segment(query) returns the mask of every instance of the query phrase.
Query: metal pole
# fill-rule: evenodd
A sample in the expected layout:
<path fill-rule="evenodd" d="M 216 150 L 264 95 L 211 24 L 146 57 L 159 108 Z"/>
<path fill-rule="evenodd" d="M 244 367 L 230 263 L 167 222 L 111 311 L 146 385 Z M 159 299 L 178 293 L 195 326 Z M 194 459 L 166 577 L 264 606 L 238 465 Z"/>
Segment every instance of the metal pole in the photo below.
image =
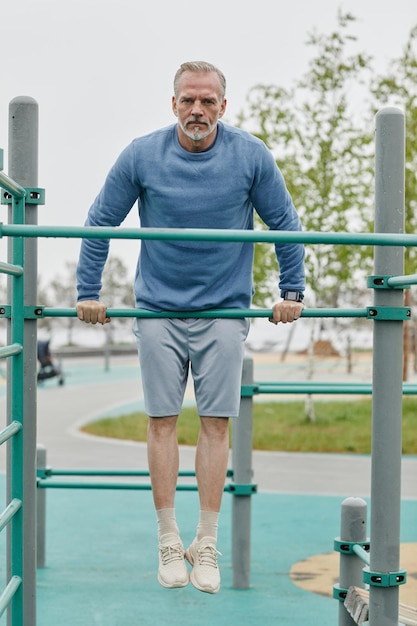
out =
<path fill-rule="evenodd" d="M 36 320 L 24 320 L 24 361 L 25 383 L 22 392 L 24 396 L 23 505 L 23 584 L 24 626 L 36 626 L 36 401 L 37 333 Z M 38 187 L 38 103 L 30 97 L 17 97 L 9 103 L 9 176 L 25 188 Z M 24 243 L 25 257 L 25 273 L 24 278 L 26 306 L 35 306 L 37 302 L 37 238 L 27 238 Z M 37 204 L 26 205 L 25 224 L 37 225 Z"/>
<path fill-rule="evenodd" d="M 36 543 L 37 547 L 37 568 L 44 568 L 46 565 L 46 489 L 37 489 L 36 493 L 37 507 L 37 515 L 36 519 L 37 529 L 37 539 Z M 47 452 L 45 446 L 38 444 L 37 447 L 37 469 L 45 470 L 47 466 Z"/>
<path fill-rule="evenodd" d="M 403 347 L 403 321 L 374 321 L 373 347 L 372 458 L 371 513 L 371 540 L 370 571 L 386 574 L 399 571 L 400 537 L 401 474 L 402 434 L 402 369 Z M 375 231 L 379 233 L 404 233 L 405 123 L 405 116 L 399 108 L 385 107 L 376 115 L 375 212 Z M 369 619 L 370 626 L 398 626 L 399 604 L 399 586 L 370 586 Z M 386 248 L 375 246 L 375 275 L 400 275 L 404 273 L 404 249 L 400 246 Z M 375 289 L 374 298 L 375 306 L 403 307 L 404 303 L 403 289 Z"/>
<path fill-rule="evenodd" d="M 251 519 L 251 495 L 234 495 L 232 506 L 232 551 L 233 587 L 239 589 L 246 589 L 250 587 Z M 232 451 L 232 462 L 234 474 L 234 481 L 237 485 L 242 484 L 251 484 L 253 479 L 252 460 L 252 437 L 253 403 L 252 397 L 242 397 L 239 416 L 233 422 Z M 242 380 L 242 385 L 253 385 L 253 359 L 245 358 L 243 363 Z"/>
<path fill-rule="evenodd" d="M 351 497 L 345 499 L 342 504 L 341 511 L 341 517 L 340 540 L 346 542 L 353 542 L 362 543 L 366 542 L 367 528 L 366 524 L 367 518 L 367 504 L 362 498 Z M 340 553 L 340 563 L 339 586 L 342 589 L 347 589 L 351 586 L 364 587 L 362 580 L 362 575 L 363 563 L 359 557 L 354 554 L 349 554 Z M 338 626 L 354 626 L 356 622 L 352 618 L 347 611 L 342 601 L 339 604 L 339 615 Z"/>

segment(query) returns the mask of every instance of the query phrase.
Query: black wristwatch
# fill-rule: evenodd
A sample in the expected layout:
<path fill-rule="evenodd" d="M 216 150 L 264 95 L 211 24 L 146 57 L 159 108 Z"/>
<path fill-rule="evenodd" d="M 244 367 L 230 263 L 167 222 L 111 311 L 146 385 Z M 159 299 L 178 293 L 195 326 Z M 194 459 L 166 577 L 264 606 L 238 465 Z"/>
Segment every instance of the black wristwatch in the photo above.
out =
<path fill-rule="evenodd" d="M 297 291 L 285 291 L 283 295 L 283 299 L 298 302 L 303 302 L 303 294 Z"/>

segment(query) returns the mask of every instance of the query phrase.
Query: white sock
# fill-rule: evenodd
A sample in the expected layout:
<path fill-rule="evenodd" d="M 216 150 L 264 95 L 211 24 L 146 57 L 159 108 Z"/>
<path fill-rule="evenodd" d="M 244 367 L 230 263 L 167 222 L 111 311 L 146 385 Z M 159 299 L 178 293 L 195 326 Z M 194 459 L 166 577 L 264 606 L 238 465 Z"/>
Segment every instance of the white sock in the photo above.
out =
<path fill-rule="evenodd" d="M 219 512 L 210 511 L 206 511 L 200 510 L 200 516 L 199 523 L 197 527 L 197 541 L 199 541 L 204 537 L 213 537 L 217 542 L 218 524 L 219 516 Z"/>
<path fill-rule="evenodd" d="M 175 508 L 168 508 L 166 509 L 162 509 L 156 510 L 157 519 L 158 523 L 158 534 L 159 540 L 163 535 L 170 534 L 174 534 L 179 536 L 179 530 L 176 521 Z"/>

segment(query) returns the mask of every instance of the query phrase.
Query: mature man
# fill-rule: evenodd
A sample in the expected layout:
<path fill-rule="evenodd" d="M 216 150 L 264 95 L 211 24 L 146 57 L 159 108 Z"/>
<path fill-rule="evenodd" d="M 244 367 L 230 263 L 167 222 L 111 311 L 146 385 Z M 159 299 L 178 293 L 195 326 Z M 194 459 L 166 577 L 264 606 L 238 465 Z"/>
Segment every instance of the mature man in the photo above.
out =
<path fill-rule="evenodd" d="M 228 459 L 228 418 L 238 416 L 242 362 L 249 323 L 247 319 L 199 318 L 199 311 L 250 307 L 252 295 L 253 244 L 248 243 L 143 240 L 136 270 L 135 287 L 136 307 L 153 311 L 196 311 L 193 318 L 137 318 L 133 326 L 138 344 L 146 411 L 149 417 L 148 436 L 148 459 L 159 534 L 159 558 L 158 581 L 165 587 L 183 587 L 190 581 L 199 590 L 215 594 L 220 588 L 217 542 L 217 529 Z M 172 108 L 178 123 L 136 139 L 123 151 L 110 171 L 103 187 L 90 209 L 86 224 L 90 226 L 119 226 L 137 201 L 141 227 L 147 228 L 253 229 L 254 209 L 271 230 L 301 230 L 300 222 L 281 174 L 271 154 L 262 142 L 249 134 L 219 121 L 226 111 L 225 77 L 219 69 L 207 62 L 190 62 L 182 64 L 175 76 Z M 196 474 L 199 492 L 200 514 L 196 536 L 185 552 L 176 521 L 174 503 L 179 464 L 176 424 L 181 409 L 189 368 L 193 377 L 200 428 L 196 451 Z M 78 318 L 87 323 L 107 323 L 106 306 L 99 301 L 102 271 L 108 254 L 108 241 L 83 239 L 78 269 Z M 273 322 L 293 322 L 301 315 L 304 287 L 304 247 L 298 244 L 275 245 L 280 271 L 279 286 L 283 299 L 272 307 Z M 184 555 L 193 567 L 189 577 Z"/>

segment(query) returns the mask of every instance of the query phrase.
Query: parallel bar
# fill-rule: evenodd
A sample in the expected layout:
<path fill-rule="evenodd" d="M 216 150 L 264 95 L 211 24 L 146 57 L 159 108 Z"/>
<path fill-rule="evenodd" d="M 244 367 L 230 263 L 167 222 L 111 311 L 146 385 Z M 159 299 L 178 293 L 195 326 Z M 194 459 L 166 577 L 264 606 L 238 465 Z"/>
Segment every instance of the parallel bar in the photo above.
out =
<path fill-rule="evenodd" d="M 200 311 L 172 311 L 158 312 L 141 309 L 131 308 L 133 309 L 107 309 L 107 314 L 110 318 L 114 317 L 123 318 L 127 317 L 144 318 L 191 318 L 195 317 L 204 318 L 240 318 L 244 317 L 257 318 L 267 318 L 271 317 L 272 313 L 271 309 L 216 309 Z M 302 310 L 301 317 L 306 318 L 320 317 L 357 318 L 367 318 L 368 310 L 365 308 L 352 309 L 314 308 Z M 75 308 L 60 308 L 42 307 L 40 317 L 76 317 L 77 313 Z"/>
<path fill-rule="evenodd" d="M 355 544 L 352 549 L 355 554 L 367 565 L 371 564 L 370 563 L 370 554 L 360 546 L 361 545 Z"/>
<path fill-rule="evenodd" d="M 67 481 L 69 482 L 42 480 L 38 480 L 37 485 L 38 489 L 85 489 L 89 490 L 93 489 L 102 490 L 151 490 L 152 488 L 150 483 L 129 483 L 107 482 Z M 198 488 L 196 484 L 178 484 L 176 488 L 179 491 L 197 491 Z M 227 487 L 225 487 L 225 491 L 227 491 Z"/>
<path fill-rule="evenodd" d="M 392 276 L 387 279 L 387 284 L 391 287 L 406 287 L 410 285 L 414 285 L 417 284 L 417 274 L 411 274 L 413 275 L 396 276 Z"/>
<path fill-rule="evenodd" d="M 13 576 L 3 592 L 0 597 L 0 618 L 8 607 L 11 601 L 22 583 L 21 577 L 17 576 Z"/>
<path fill-rule="evenodd" d="M 22 275 L 23 273 L 23 268 L 20 266 L 7 263 L 3 262 L 0 261 L 0 273 L 11 275 L 17 277 Z"/>
<path fill-rule="evenodd" d="M 261 394 L 330 394 L 351 395 L 355 394 L 362 395 L 368 395 L 372 394 L 372 383 L 329 383 L 323 382 L 301 383 L 294 382 L 282 383 L 277 382 L 269 383 L 255 383 L 255 387 L 253 391 L 254 395 Z M 404 383 L 403 386 L 403 395 L 417 395 L 417 385 Z"/>
<path fill-rule="evenodd" d="M 15 181 L 4 173 L 5 172 L 0 171 L 0 186 L 15 198 L 23 198 L 26 196 L 26 192 L 25 188 L 20 185 Z"/>
<path fill-rule="evenodd" d="M 89 470 L 91 469 L 59 469 L 47 468 L 46 471 L 41 470 L 38 472 L 38 476 L 48 478 L 58 476 L 103 476 L 112 477 L 110 476 L 119 477 L 146 477 L 150 476 L 150 472 L 147 470 L 121 470 L 99 469 Z M 193 477 L 197 474 L 192 470 L 182 470 L 178 472 L 178 476 L 183 477 Z"/>
<path fill-rule="evenodd" d="M 108 482 L 66 481 L 64 482 L 60 481 L 38 480 L 37 485 L 38 489 L 61 489 L 112 490 L 145 490 L 149 491 L 153 488 L 150 483 L 128 483 Z M 186 491 L 193 492 L 198 490 L 197 484 L 179 484 L 175 487 L 177 491 Z M 226 484 L 224 487 L 224 492 L 233 494 L 236 488 L 236 484 Z"/>
<path fill-rule="evenodd" d="M 260 383 L 256 385 L 255 394 L 325 394 L 323 395 L 332 394 L 352 394 L 367 395 L 372 393 L 372 387 L 371 383 L 330 383 L 322 382 L 300 383 L 293 382 L 285 383 Z M 417 384 L 414 391 L 417 393 Z"/>
<path fill-rule="evenodd" d="M 12 224 L 0 224 L 0 236 L 21 237 L 39 237 L 105 239 L 176 240 L 210 241 L 225 242 L 245 242 L 329 244 L 349 245 L 353 244 L 371 246 L 417 246 L 417 234 L 381 233 L 316 232 L 312 231 L 276 231 L 217 229 L 174 229 L 91 227 L 36 226 Z"/>
<path fill-rule="evenodd" d="M 7 441 L 18 432 L 20 431 L 22 427 L 21 423 L 17 421 L 14 421 L 9 424 L 1 431 L 0 432 L 0 445 L 6 442 Z"/>
<path fill-rule="evenodd" d="M 6 508 L 0 515 L 0 532 L 4 529 L 13 517 L 20 509 L 22 505 L 22 501 L 15 498 L 9 504 Z"/>
<path fill-rule="evenodd" d="M 5 358 L 20 354 L 21 353 L 23 349 L 21 344 L 17 343 L 14 343 L 7 346 L 0 348 L 0 358 Z"/>

